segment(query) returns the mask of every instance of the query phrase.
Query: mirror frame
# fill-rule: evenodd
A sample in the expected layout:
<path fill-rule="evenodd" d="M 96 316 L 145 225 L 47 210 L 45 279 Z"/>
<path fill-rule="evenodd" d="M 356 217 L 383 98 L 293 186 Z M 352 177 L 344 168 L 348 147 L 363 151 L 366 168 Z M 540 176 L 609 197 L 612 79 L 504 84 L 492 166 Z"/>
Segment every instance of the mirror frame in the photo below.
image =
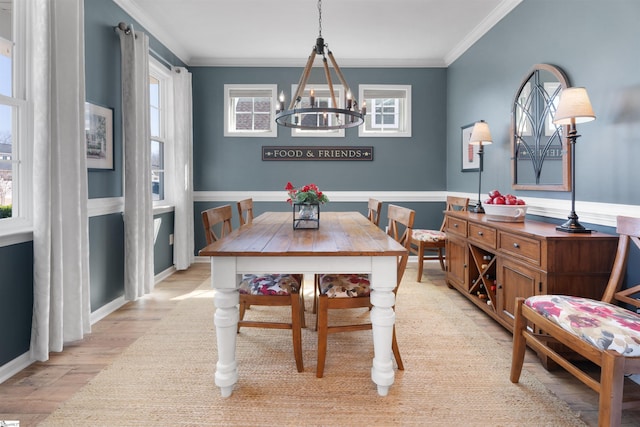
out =
<path fill-rule="evenodd" d="M 557 80 L 560 84 L 563 90 L 570 86 L 568 78 L 562 69 L 556 66 L 548 64 L 535 64 L 526 74 L 515 94 L 512 103 L 510 137 L 511 145 L 511 166 L 512 188 L 518 190 L 557 191 L 570 191 L 572 186 L 571 177 L 571 146 L 566 137 L 569 131 L 569 125 L 563 126 L 561 139 L 563 143 L 562 170 L 562 182 L 557 184 L 519 184 L 517 180 L 517 157 L 516 152 L 517 148 L 515 135 L 516 129 L 516 105 L 521 93 L 525 86 L 535 74 L 544 71 L 551 73 Z"/>

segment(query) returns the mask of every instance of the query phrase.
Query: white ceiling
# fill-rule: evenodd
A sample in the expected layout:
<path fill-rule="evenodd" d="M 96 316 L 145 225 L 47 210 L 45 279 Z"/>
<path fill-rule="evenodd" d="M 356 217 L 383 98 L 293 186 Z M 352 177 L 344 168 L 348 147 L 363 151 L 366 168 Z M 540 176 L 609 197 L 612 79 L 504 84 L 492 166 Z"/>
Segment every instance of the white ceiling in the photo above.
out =
<path fill-rule="evenodd" d="M 317 0 L 113 0 L 183 61 L 189 65 L 250 66 L 303 66 L 315 43 L 319 30 Z M 342 67 L 372 66 L 379 67 L 439 67 L 448 66 L 485 33 L 523 0 L 324 0 L 322 4 L 322 35 Z"/>

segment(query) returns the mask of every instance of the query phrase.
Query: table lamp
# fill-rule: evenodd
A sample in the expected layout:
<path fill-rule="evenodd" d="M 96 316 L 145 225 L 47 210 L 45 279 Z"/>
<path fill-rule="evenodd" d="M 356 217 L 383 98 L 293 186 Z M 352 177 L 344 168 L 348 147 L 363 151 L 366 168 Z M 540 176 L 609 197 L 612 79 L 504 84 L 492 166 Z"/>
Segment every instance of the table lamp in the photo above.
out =
<path fill-rule="evenodd" d="M 578 222 L 578 216 L 575 211 L 575 142 L 581 136 L 577 134 L 576 123 L 583 123 L 595 120 L 596 117 L 593 111 L 586 89 L 583 87 L 572 87 L 562 90 L 556 112 L 552 123 L 558 125 L 569 125 L 570 129 L 567 138 L 571 145 L 571 211 L 568 217 L 568 221 L 561 225 L 556 227 L 557 230 L 570 233 L 589 233 L 592 231 L 587 229 Z"/>
<path fill-rule="evenodd" d="M 478 153 L 479 159 L 479 177 L 478 200 L 476 206 L 469 209 L 472 212 L 479 213 L 483 213 L 485 212 L 481 202 L 481 178 L 483 167 L 483 146 L 486 145 L 492 144 L 492 138 L 488 124 L 483 120 L 475 123 L 469 141 L 469 145 L 478 145 L 479 147 Z"/>

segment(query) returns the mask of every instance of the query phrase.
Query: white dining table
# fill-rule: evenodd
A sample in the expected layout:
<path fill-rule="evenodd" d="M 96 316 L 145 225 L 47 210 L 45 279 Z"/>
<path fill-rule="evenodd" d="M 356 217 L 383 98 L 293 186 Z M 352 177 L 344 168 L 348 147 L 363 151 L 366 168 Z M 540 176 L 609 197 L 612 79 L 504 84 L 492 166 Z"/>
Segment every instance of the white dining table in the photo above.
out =
<path fill-rule="evenodd" d="M 374 354 L 371 370 L 371 379 L 376 384 L 378 395 L 386 396 L 395 378 L 392 351 L 392 337 L 395 320 L 395 289 L 397 282 L 397 257 L 406 254 L 406 249 L 359 212 L 322 212 L 318 229 L 293 229 L 292 212 L 267 212 L 255 218 L 252 223 L 239 227 L 225 237 L 199 251 L 199 255 L 210 257 L 212 286 L 215 290 L 215 309 L 214 322 L 216 331 L 218 356 L 215 375 L 215 384 L 220 388 L 222 396 L 229 397 L 239 379 L 236 357 L 236 345 L 239 295 L 238 288 L 242 275 L 252 273 L 295 273 L 309 275 L 320 273 L 361 273 L 370 275 L 372 308 L 370 312 L 372 327 Z"/>

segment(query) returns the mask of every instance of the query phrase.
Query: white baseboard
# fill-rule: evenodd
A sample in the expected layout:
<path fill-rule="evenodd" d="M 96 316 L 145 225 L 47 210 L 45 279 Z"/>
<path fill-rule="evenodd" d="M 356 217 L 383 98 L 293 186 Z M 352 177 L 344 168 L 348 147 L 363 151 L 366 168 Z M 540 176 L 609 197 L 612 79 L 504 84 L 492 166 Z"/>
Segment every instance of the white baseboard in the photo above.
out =
<path fill-rule="evenodd" d="M 20 356 L 5 364 L 0 367 L 0 384 L 13 376 L 29 366 L 35 361 L 31 359 L 29 352 L 27 352 Z"/>

